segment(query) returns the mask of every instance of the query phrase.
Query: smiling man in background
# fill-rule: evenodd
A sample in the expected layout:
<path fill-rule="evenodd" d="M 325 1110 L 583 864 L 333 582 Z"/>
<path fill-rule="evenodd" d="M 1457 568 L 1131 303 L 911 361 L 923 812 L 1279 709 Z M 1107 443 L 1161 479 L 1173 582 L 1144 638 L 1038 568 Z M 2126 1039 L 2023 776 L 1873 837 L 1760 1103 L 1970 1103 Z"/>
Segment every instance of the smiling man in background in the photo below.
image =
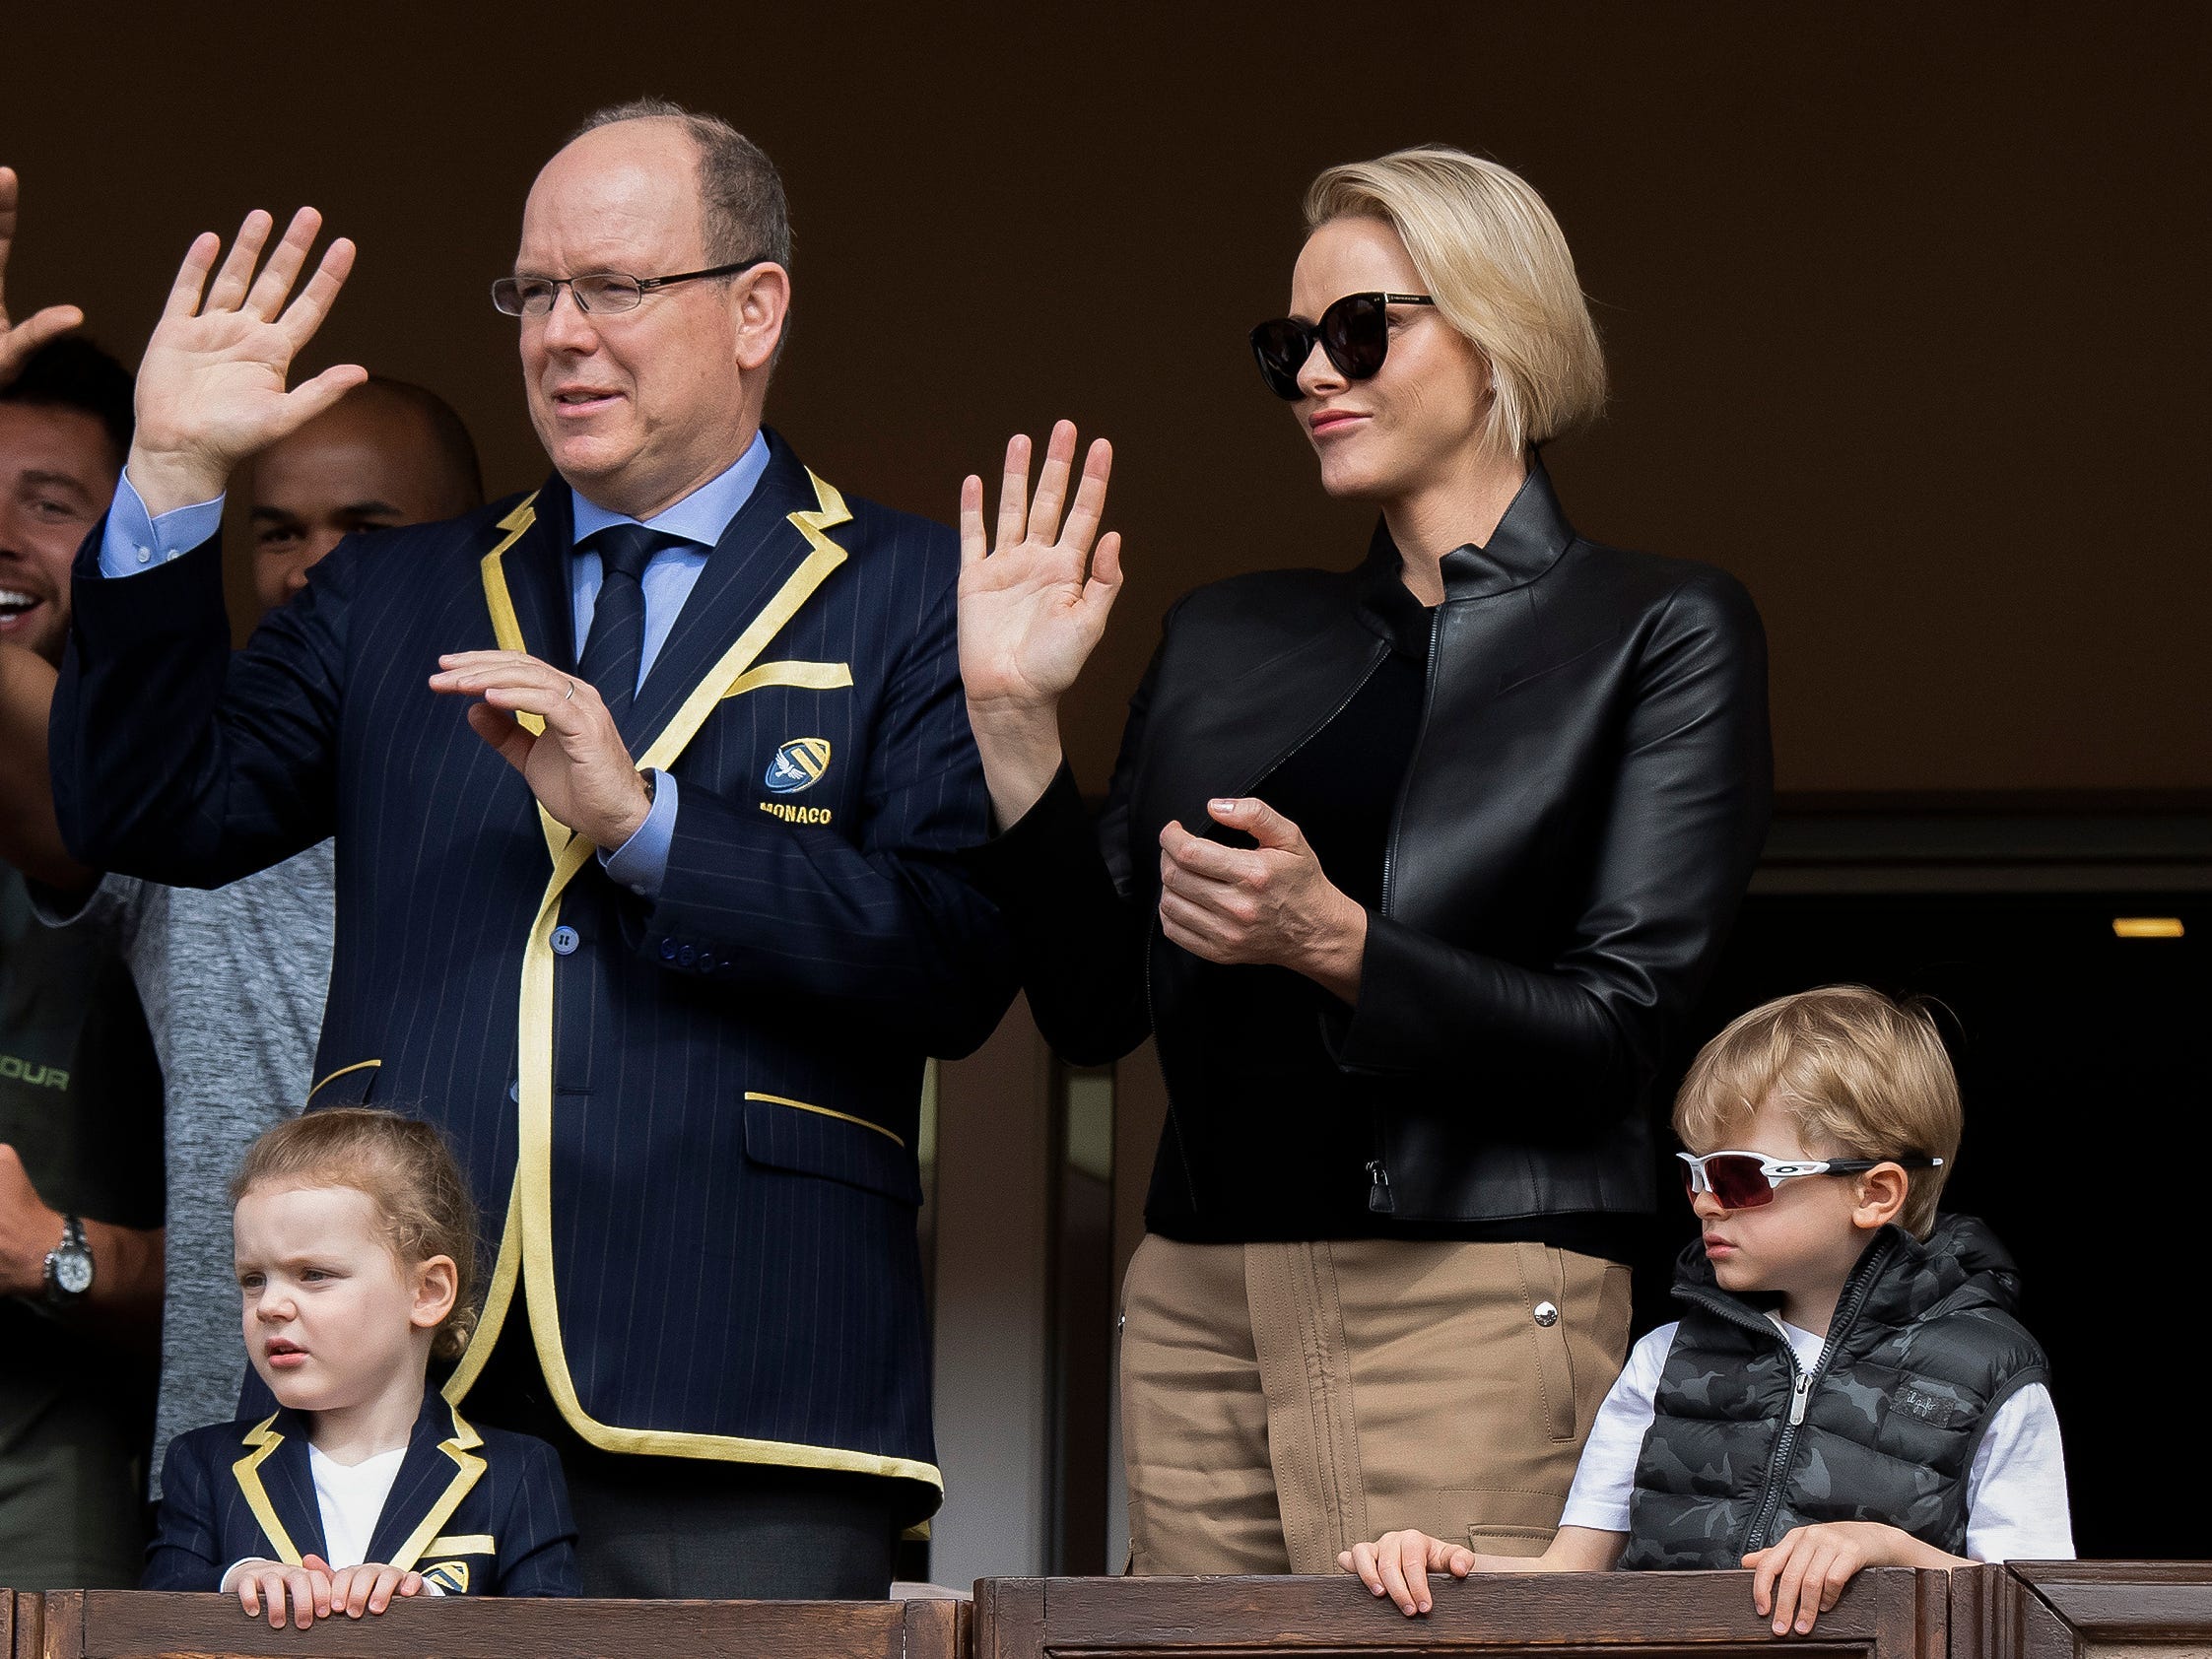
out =
<path fill-rule="evenodd" d="M 134 1584 L 143 1537 L 140 1491 L 162 1287 L 162 1082 L 129 979 L 111 950 L 96 940 L 52 936 L 32 918 L 29 886 L 20 870 L 0 863 L 0 1587 L 27 1590 Z M 52 307 L 12 323 L 0 298 L 0 677 L 18 662 L 50 682 L 69 625 L 69 564 L 76 546 L 105 511 L 132 432 L 129 375 L 89 341 L 56 337 L 82 319 L 74 307 Z M 17 198 L 14 172 L 0 167 L 0 279 L 12 244 Z"/>

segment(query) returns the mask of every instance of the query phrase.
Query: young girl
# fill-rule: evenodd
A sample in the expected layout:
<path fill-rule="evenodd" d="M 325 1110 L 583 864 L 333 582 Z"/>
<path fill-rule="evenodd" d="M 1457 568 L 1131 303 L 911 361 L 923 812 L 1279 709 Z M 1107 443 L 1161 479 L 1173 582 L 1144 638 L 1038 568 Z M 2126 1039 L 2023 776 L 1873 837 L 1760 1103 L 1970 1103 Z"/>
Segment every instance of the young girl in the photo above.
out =
<path fill-rule="evenodd" d="M 253 1143 L 232 1187 L 235 1261 L 248 1358 L 281 1406 L 270 1416 L 200 1428 L 172 1441 L 165 1463 L 159 1522 L 142 1588 L 235 1592 L 246 1614 L 281 1627 L 288 1596 L 299 1629 L 320 1617 L 384 1611 L 394 1594 L 578 1595 L 573 1527 L 560 1467 L 551 1446 L 527 1436 L 473 1427 L 425 1381 L 431 1358 L 457 1358 L 473 1329 L 476 1219 L 464 1176 L 434 1127 L 383 1110 L 341 1108 L 310 1113 L 272 1128 Z"/>

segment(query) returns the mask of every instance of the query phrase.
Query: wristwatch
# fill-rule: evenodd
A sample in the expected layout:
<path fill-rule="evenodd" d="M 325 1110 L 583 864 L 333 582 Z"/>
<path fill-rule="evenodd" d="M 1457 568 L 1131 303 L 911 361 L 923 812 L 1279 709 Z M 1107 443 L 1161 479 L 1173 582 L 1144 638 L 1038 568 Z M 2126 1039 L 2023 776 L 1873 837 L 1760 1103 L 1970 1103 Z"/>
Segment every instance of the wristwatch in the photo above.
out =
<path fill-rule="evenodd" d="M 64 1231 L 60 1243 L 43 1257 L 44 1300 L 50 1307 L 67 1307 L 81 1302 L 95 1282 L 95 1261 L 81 1220 L 71 1215 L 64 1217 Z"/>

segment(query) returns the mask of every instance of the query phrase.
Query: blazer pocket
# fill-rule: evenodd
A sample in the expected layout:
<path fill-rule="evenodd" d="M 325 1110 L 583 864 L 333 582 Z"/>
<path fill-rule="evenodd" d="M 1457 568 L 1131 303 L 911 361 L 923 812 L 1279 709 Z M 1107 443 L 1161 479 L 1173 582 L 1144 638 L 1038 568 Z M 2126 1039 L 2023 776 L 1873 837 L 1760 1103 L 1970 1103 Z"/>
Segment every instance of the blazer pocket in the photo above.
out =
<path fill-rule="evenodd" d="M 834 1180 L 917 1208 L 924 1199 L 913 1155 L 900 1137 L 878 1125 L 833 1109 L 777 1095 L 748 1092 L 744 1106 L 744 1146 L 747 1159 L 758 1165 Z"/>
<path fill-rule="evenodd" d="M 308 1093 L 302 1111 L 346 1105 L 363 1105 L 369 1101 L 382 1063 L 380 1059 L 368 1059 L 338 1068 L 315 1083 Z"/>

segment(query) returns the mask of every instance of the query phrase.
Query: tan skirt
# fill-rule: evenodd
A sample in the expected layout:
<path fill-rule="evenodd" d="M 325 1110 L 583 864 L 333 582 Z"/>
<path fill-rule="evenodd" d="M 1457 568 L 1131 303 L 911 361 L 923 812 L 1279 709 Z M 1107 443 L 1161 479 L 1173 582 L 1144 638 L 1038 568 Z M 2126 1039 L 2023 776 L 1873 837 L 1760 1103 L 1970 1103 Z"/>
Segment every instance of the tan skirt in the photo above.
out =
<path fill-rule="evenodd" d="M 1133 1573 L 1146 1574 L 1334 1572 L 1340 1549 L 1408 1526 L 1496 1554 L 1538 1555 L 1554 1533 L 1593 1415 L 1626 1360 L 1630 1321 L 1629 1271 L 1621 1265 L 1534 1243 L 1363 1241 L 1197 1245 L 1146 1236 L 1124 1280 L 1120 1373 Z"/>

